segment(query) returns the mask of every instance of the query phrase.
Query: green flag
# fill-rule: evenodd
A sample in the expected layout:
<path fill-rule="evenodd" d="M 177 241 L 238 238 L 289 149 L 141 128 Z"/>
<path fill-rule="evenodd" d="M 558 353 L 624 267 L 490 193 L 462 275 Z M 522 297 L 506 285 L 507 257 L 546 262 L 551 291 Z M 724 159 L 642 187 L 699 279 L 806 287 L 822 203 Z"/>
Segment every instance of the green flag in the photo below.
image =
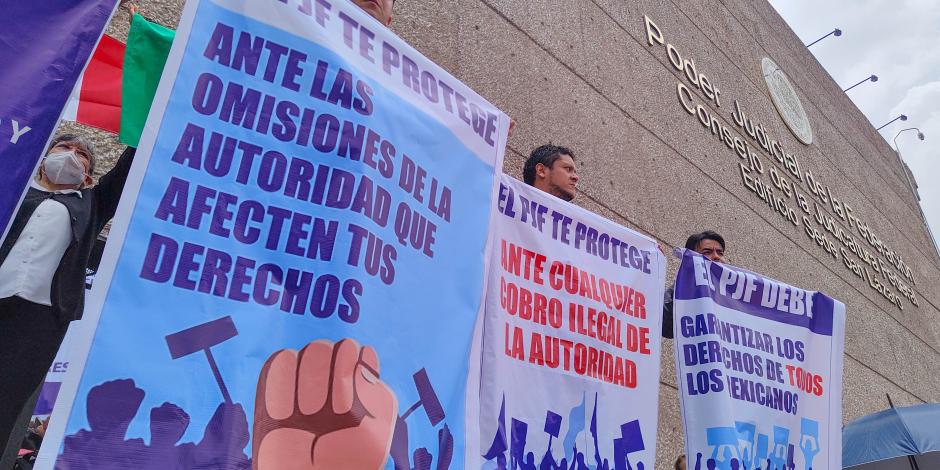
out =
<path fill-rule="evenodd" d="M 136 13 L 131 22 L 124 59 L 122 86 L 122 103 L 119 142 L 134 147 L 138 146 L 143 129 L 175 35 L 175 31 L 148 21 Z"/>

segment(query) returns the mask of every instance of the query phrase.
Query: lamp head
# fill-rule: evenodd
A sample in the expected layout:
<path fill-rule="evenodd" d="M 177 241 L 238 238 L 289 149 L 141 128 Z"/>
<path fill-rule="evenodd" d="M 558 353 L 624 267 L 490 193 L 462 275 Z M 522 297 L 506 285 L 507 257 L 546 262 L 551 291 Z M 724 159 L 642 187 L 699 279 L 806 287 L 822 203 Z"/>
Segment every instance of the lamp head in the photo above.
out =
<path fill-rule="evenodd" d="M 906 115 L 902 114 L 899 117 L 901 121 L 905 121 L 909 118 Z"/>
<path fill-rule="evenodd" d="M 878 81 L 878 77 L 874 74 L 869 77 L 869 78 L 871 82 L 876 82 Z"/>
<path fill-rule="evenodd" d="M 838 28 L 836 28 L 833 32 L 834 36 L 838 37 L 842 35 L 842 30 Z"/>
<path fill-rule="evenodd" d="M 919 140 L 923 141 L 925 140 L 925 136 L 922 132 L 918 132 L 918 134 L 917 135 Z"/>

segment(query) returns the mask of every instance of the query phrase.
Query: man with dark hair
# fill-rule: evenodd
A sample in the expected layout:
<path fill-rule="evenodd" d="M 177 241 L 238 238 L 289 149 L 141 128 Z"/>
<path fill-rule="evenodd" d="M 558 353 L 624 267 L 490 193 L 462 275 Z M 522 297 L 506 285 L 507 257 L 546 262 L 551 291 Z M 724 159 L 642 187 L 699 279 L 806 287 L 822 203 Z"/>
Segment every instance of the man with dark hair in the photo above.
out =
<path fill-rule="evenodd" d="M 724 257 L 726 245 L 724 238 L 719 234 L 713 231 L 708 230 L 689 236 L 685 244 L 685 248 L 701 254 L 712 261 L 723 263 L 728 263 Z M 664 296 L 663 309 L 663 315 L 662 336 L 666 338 L 673 338 L 673 308 L 674 286 L 666 289 Z"/>
<path fill-rule="evenodd" d="M 719 234 L 713 231 L 708 230 L 690 236 L 686 241 L 685 248 L 699 253 L 712 261 L 726 263 L 724 258 L 725 244 L 724 238 Z"/>
<path fill-rule="evenodd" d="M 82 317 L 84 304 L 85 271 L 98 235 L 114 214 L 136 149 L 128 148 L 114 167 L 93 186 L 92 173 L 95 167 L 96 151 L 91 142 L 81 136 L 66 134 L 55 137 L 9 228 L 9 232 L 0 246 L 0 450 L 16 425 L 19 414 L 42 381 L 58 350 L 70 322 Z"/>
<path fill-rule="evenodd" d="M 569 148 L 547 144 L 539 147 L 532 151 L 523 168 L 523 181 L 529 185 L 567 201 L 573 200 L 576 194 L 576 188 L 579 178 L 577 172 L 574 154 Z"/>

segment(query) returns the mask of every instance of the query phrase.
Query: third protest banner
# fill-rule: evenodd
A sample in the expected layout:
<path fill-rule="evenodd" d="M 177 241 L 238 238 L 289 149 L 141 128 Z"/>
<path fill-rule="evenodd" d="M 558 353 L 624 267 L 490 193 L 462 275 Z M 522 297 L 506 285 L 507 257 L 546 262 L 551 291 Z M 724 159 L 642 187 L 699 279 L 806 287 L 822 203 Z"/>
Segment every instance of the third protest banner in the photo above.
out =
<path fill-rule="evenodd" d="M 116 5 L 117 0 L 74 0 L 66 2 L 55 0 L 3 1 L 0 19 L 0 91 L 0 169 L 0 241 L 13 219 L 17 208 L 63 110 L 75 83 L 85 67 Z"/>
<path fill-rule="evenodd" d="M 819 292 L 803 290 L 748 271 L 709 260 L 685 249 L 676 279 L 674 304 L 677 376 L 686 431 L 688 469 L 832 470 L 841 469 L 841 408 L 845 313 L 843 304 Z"/>
<path fill-rule="evenodd" d="M 473 327 L 481 307 L 491 210 L 509 122 L 505 115 L 349 1 L 195 0 L 188 1 L 142 139 L 92 297 L 102 311 L 88 357 L 72 363 L 83 372 L 65 407 L 64 440 L 46 443 L 57 456 L 57 468 L 76 470 L 97 468 L 364 469 L 459 468 L 463 466 L 465 383 Z"/>
<path fill-rule="evenodd" d="M 480 393 L 480 463 L 473 468 L 495 469 L 516 468 L 607 468 L 620 470 L 654 468 L 657 423 L 664 269 L 664 257 L 653 240 L 503 174 L 501 181 L 483 332 L 483 356 Z"/>

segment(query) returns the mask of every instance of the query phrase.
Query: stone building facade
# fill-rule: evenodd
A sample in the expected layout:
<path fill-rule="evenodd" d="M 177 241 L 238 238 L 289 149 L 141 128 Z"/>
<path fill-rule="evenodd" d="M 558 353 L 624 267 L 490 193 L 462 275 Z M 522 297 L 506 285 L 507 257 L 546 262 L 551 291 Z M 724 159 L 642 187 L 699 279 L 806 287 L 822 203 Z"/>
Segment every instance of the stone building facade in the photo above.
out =
<path fill-rule="evenodd" d="M 518 122 L 509 143 L 504 171 L 519 178 L 524 157 L 536 146 L 550 141 L 576 151 L 582 180 L 576 203 L 617 222 L 649 234 L 665 245 L 681 245 L 690 233 L 712 228 L 727 237 L 730 262 L 804 288 L 822 290 L 847 305 L 843 420 L 847 421 L 887 407 L 886 393 L 898 405 L 940 401 L 940 260 L 927 229 L 907 167 L 765 0 L 397 0 L 393 29 L 417 48 L 513 117 Z M 657 468 L 667 469 L 684 447 L 671 340 L 664 340 Z M 183 0 L 143 0 L 140 13 L 169 27 L 176 27 Z M 129 20 L 125 11 L 117 13 L 107 32 L 124 41 Z M 96 132 L 96 137 L 114 159 L 120 152 L 111 137 Z"/>

